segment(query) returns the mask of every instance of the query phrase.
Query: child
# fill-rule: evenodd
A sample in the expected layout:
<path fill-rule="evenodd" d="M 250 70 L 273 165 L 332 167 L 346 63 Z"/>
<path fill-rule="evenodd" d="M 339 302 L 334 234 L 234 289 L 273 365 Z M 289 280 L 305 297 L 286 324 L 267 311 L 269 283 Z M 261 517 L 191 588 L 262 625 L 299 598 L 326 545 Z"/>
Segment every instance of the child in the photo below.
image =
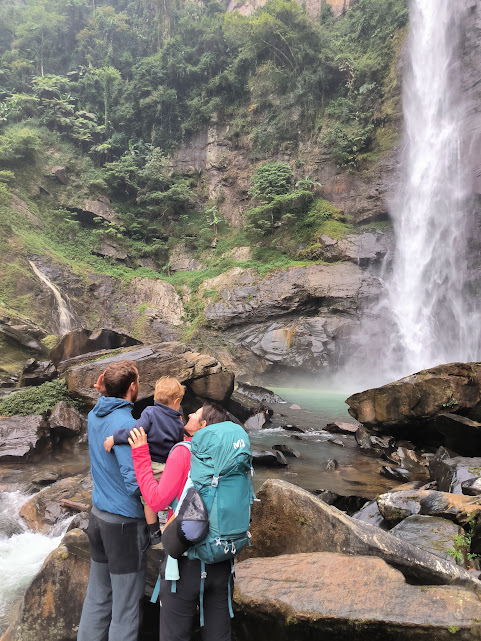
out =
<path fill-rule="evenodd" d="M 159 481 L 168 455 L 172 447 L 183 439 L 184 426 L 179 409 L 186 388 L 175 378 L 165 376 L 156 381 L 154 396 L 154 406 L 149 406 L 144 409 L 140 417 L 133 427 L 143 427 L 148 436 L 148 441 L 152 463 L 152 468 L 155 478 Z M 160 547 L 161 535 L 157 513 L 153 512 L 142 497 L 147 524 L 150 536 L 150 541 L 153 548 Z M 130 435 L 130 429 L 121 429 L 116 431 L 104 441 L 104 447 L 108 452 L 115 444 L 128 444 L 128 439 Z"/>

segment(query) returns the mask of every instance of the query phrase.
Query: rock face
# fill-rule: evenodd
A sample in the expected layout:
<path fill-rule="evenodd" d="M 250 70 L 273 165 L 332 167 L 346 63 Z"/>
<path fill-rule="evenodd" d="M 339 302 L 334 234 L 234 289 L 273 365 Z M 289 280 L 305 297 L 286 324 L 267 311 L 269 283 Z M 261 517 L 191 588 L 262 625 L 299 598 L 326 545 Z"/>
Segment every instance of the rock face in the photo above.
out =
<path fill-rule="evenodd" d="M 48 425 L 44 418 L 40 415 L 31 415 L 26 417 L 20 416 L 14 416 L 7 418 L 0 418 L 0 461 L 19 461 L 27 459 L 30 454 L 47 446 L 50 442 Z"/>
<path fill-rule="evenodd" d="M 454 632 L 462 639 L 476 639 L 481 633 L 479 598 L 467 590 L 453 587 L 423 587 L 406 584 L 404 577 L 380 559 L 364 557 L 348 557 L 340 554 L 310 553 L 247 560 L 237 565 L 235 594 L 236 612 L 235 629 L 246 630 L 241 641 L 267 641 L 329 638 L 338 641 L 350 638 L 365 641 L 384 639 L 391 641 L 423 640 L 430 637 L 437 641 L 450 640 Z"/>
<path fill-rule="evenodd" d="M 306 491 L 281 480 L 267 480 L 256 494 L 260 501 L 253 504 L 251 529 L 252 547 L 242 551 L 242 557 L 265 557 L 308 552 L 332 552 L 354 555 L 377 556 L 421 584 L 454 584 L 468 586 L 477 591 L 481 589 L 481 582 L 472 578 L 468 572 L 452 563 L 402 541 L 389 533 L 361 521 L 352 519 L 335 508 L 324 503 Z"/>
<path fill-rule="evenodd" d="M 422 371 L 389 384 L 353 395 L 346 400 L 351 416 L 367 426 L 380 428 L 411 424 L 418 425 L 446 411 L 455 412 L 475 408 L 481 399 L 481 363 L 451 363 Z"/>
<path fill-rule="evenodd" d="M 390 250 L 393 245 L 393 238 L 391 233 L 387 234 L 380 232 L 371 232 L 360 234 L 348 234 L 339 239 L 334 239 L 326 235 L 322 235 L 319 239 L 319 248 L 317 252 L 317 257 L 327 262 L 348 261 L 354 262 L 362 267 L 383 259 Z"/>
<path fill-rule="evenodd" d="M 257 322 L 303 310 L 317 310 L 321 308 L 332 312 L 355 308 L 365 297 L 375 295 L 379 291 L 375 279 L 366 279 L 360 268 L 353 264 L 348 263 L 337 265 L 315 265 L 304 267 L 295 267 L 285 271 L 277 271 L 261 279 L 255 271 L 235 268 L 216 278 L 204 282 L 203 289 L 216 289 L 223 300 L 208 304 L 205 311 L 206 317 L 211 325 L 224 329 L 231 326 L 244 324 L 253 320 Z"/>
<path fill-rule="evenodd" d="M 98 377 L 110 363 L 125 360 L 134 361 L 139 371 L 140 379 L 139 400 L 153 396 L 156 380 L 164 375 L 177 377 L 181 383 L 188 382 L 190 386 L 194 381 L 222 373 L 222 376 L 211 379 L 206 383 L 198 383 L 207 394 L 209 392 L 209 381 L 218 398 L 223 394 L 224 398 L 228 397 L 228 389 L 232 389 L 232 377 L 223 371 L 222 365 L 213 357 L 189 351 L 186 346 L 180 343 L 173 342 L 147 346 L 138 349 L 124 350 L 113 356 L 73 366 L 65 373 L 65 379 L 69 390 L 93 404 L 97 401 L 98 393 L 93 387 Z"/>

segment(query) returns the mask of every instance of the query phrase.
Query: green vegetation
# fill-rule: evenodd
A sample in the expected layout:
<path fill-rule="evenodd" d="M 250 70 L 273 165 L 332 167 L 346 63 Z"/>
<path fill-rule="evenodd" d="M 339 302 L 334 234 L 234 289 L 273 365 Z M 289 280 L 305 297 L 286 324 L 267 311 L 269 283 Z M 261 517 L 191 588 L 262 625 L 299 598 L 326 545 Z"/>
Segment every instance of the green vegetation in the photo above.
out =
<path fill-rule="evenodd" d="M 41 414 L 51 409 L 60 401 L 64 401 L 71 405 L 80 409 L 80 403 L 72 398 L 67 389 L 65 381 L 61 380 L 54 381 L 45 383 L 37 387 L 28 388 L 12 394 L 0 403 L 0 415 L 5 416 L 20 415 L 25 416 L 33 414 Z"/>

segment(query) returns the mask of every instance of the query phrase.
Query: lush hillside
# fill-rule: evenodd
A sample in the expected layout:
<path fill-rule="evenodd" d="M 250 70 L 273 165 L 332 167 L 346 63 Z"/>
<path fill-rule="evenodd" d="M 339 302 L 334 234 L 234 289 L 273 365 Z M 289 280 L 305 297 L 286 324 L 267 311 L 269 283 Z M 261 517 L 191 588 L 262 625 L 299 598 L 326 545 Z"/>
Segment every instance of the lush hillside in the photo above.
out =
<path fill-rule="evenodd" d="M 180 294 L 186 284 L 194 294 L 201 283 L 233 266 L 253 267 L 262 274 L 276 267 L 320 261 L 317 240 L 322 232 L 338 238 L 355 222 L 330 203 L 312 167 L 335 162 L 345 176 L 368 173 L 397 139 L 399 118 L 396 60 L 402 45 L 407 17 L 407 0 L 360 0 L 342 17 L 335 19 L 325 1 L 318 22 L 294 1 L 272 0 L 249 16 L 226 12 L 218 2 L 179 2 L 60 0 L 2 1 L 0 8 L 0 198 L 1 254 L 0 299 L 5 315 L 15 310 L 46 327 L 46 311 L 37 307 L 40 285 L 26 261 L 35 257 L 64 266 L 87 288 L 91 274 L 104 274 L 124 282 L 138 276 L 168 279 Z M 210 189 L 207 169 L 180 169 L 172 159 L 197 132 L 224 123 L 226 144 L 242 169 L 230 167 L 225 184 L 243 182 L 241 220 L 233 221 L 226 211 L 224 188 Z M 202 301 L 184 297 L 188 318 L 202 324 Z M 195 266 L 179 271 L 173 263 L 180 250 Z M 235 252 L 235 247 L 250 248 L 249 252 Z M 99 318 L 92 310 L 92 325 Z"/>

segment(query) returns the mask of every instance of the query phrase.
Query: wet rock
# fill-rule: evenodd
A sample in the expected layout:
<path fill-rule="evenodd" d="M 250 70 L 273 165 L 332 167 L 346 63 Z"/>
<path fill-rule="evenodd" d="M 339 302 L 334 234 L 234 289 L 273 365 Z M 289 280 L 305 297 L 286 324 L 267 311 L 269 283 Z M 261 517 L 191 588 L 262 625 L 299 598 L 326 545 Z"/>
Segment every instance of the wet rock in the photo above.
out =
<path fill-rule="evenodd" d="M 282 428 L 283 429 L 290 432 L 294 432 L 305 433 L 305 430 L 302 429 L 297 426 L 290 424 L 286 424 L 281 426 Z"/>
<path fill-rule="evenodd" d="M 109 329 L 102 329 L 91 331 L 84 329 L 78 329 L 64 335 L 61 340 L 55 348 L 51 350 L 50 355 L 53 362 L 58 366 L 59 363 L 88 353 L 97 352 L 104 350 L 110 350 L 142 344 L 141 342 L 134 338 L 125 334 Z"/>
<path fill-rule="evenodd" d="M 385 520 L 379 510 L 376 499 L 367 503 L 352 515 L 352 518 L 372 525 L 386 530 L 390 529 L 390 525 L 388 521 Z"/>
<path fill-rule="evenodd" d="M 289 409 L 300 410 L 302 409 L 300 405 L 296 404 L 292 404 Z"/>
<path fill-rule="evenodd" d="M 327 471 L 334 471 L 338 469 L 339 468 L 339 464 L 337 460 L 335 459 L 330 459 L 332 458 L 328 459 L 325 465 L 326 472 Z"/>
<path fill-rule="evenodd" d="M 247 431 L 256 431 L 261 429 L 265 427 L 268 421 L 268 415 L 264 412 L 260 412 L 250 417 L 245 421 L 244 426 Z"/>
<path fill-rule="evenodd" d="M 31 483 L 36 485 L 43 486 L 50 485 L 55 482 L 59 479 L 59 474 L 55 472 L 49 471 L 40 471 L 33 474 L 30 478 Z"/>
<path fill-rule="evenodd" d="M 360 425 L 355 423 L 339 422 L 338 421 L 325 425 L 324 430 L 332 433 L 355 434 L 360 427 Z"/>
<path fill-rule="evenodd" d="M 350 557 L 335 553 L 301 553 L 272 558 L 250 559 L 236 565 L 236 585 L 235 592 L 236 614 L 235 625 L 242 629 L 249 629 L 249 641 L 264 641 L 268 639 L 355 639 L 359 641 L 372 641 L 379 638 L 388 641 L 420 641 L 427 636 L 438 641 L 451 641 L 454 631 L 466 640 L 475 638 L 481 634 L 479 598 L 468 590 L 460 587 L 423 587 L 407 584 L 403 576 L 380 559 L 364 557 Z"/>
<path fill-rule="evenodd" d="M 79 412 L 73 407 L 64 401 L 58 403 L 52 410 L 49 419 L 49 425 L 56 433 L 62 436 L 74 436 L 79 434 L 82 428 L 82 418 Z"/>
<path fill-rule="evenodd" d="M 231 394 L 227 407 L 228 411 L 232 413 L 242 421 L 246 421 L 250 417 L 260 413 L 268 412 L 268 409 L 261 401 L 255 400 L 244 394 L 237 389 Z"/>
<path fill-rule="evenodd" d="M 324 503 L 307 491 L 281 480 L 267 480 L 256 494 L 260 500 L 252 505 L 251 536 L 252 547 L 242 550 L 241 558 L 277 556 L 281 554 L 297 554 L 305 552 L 333 552 L 351 555 L 377 556 L 418 582 L 426 584 L 451 584 L 464 585 L 474 590 L 481 589 L 481 583 L 473 579 L 469 573 L 452 562 L 444 560 L 401 540 L 387 532 L 345 515 L 335 508 Z"/>
<path fill-rule="evenodd" d="M 189 351 L 185 345 L 175 342 L 166 342 L 142 347 L 137 349 L 128 349 L 120 350 L 115 355 L 96 361 L 90 361 L 73 366 L 65 373 L 65 377 L 69 391 L 73 392 L 89 403 L 94 404 L 97 400 L 98 394 L 93 386 L 100 375 L 110 363 L 125 360 L 132 360 L 136 364 L 140 377 L 139 401 L 153 396 L 156 380 L 164 375 L 175 376 L 181 383 L 187 383 L 222 372 L 222 365 L 213 357 Z M 210 389 L 219 390 L 221 381 L 230 388 L 230 376 L 223 376 L 216 379 L 211 379 L 208 383 L 199 385 L 206 395 Z"/>
<path fill-rule="evenodd" d="M 266 467 L 287 467 L 287 462 L 284 456 L 281 452 L 275 451 L 265 451 L 253 450 L 252 454 L 253 458 L 253 466 Z"/>
<path fill-rule="evenodd" d="M 420 480 L 421 477 L 427 479 L 428 475 L 428 471 L 426 461 L 413 450 L 402 447 L 398 447 L 395 451 L 390 453 L 389 458 L 397 463 L 409 472 L 412 479 Z"/>
<path fill-rule="evenodd" d="M 54 525 L 72 514 L 72 510 L 61 503 L 65 499 L 77 503 L 91 505 L 91 494 L 93 487 L 91 478 L 81 475 L 65 478 L 42 490 L 35 495 L 22 506 L 19 513 L 26 522 L 29 528 L 37 532 L 48 534 Z"/>
<path fill-rule="evenodd" d="M 39 361 L 33 358 L 30 358 L 26 362 L 19 380 L 19 384 L 21 387 L 26 386 L 36 386 L 53 380 L 57 375 L 57 371 L 55 365 L 50 361 Z"/>
<path fill-rule="evenodd" d="M 268 403 L 272 404 L 277 403 L 286 403 L 280 396 L 268 389 L 255 385 L 243 382 L 238 382 L 237 387 L 238 392 L 260 403 Z"/>
<path fill-rule="evenodd" d="M 21 534 L 24 530 L 16 517 L 10 515 L 4 512 L 0 512 L 0 531 L 2 535 L 2 541 L 4 537 L 10 538 L 15 535 Z M 0 503 L 1 506 L 1 500 Z"/>
<path fill-rule="evenodd" d="M 41 353 L 45 351 L 44 348 L 38 339 L 46 335 L 43 332 L 40 336 L 36 336 L 38 328 L 32 324 L 33 325 L 20 325 L 13 319 L 4 316 L 0 318 L 0 335 L 8 339 L 11 339 L 23 347 Z"/>
<path fill-rule="evenodd" d="M 468 456 L 475 452 L 481 452 L 481 423 L 478 422 L 464 416 L 443 412 L 436 417 L 434 424 L 435 429 L 445 436 L 444 443 L 446 447 L 455 451 L 462 456 Z"/>
<path fill-rule="evenodd" d="M 371 449 L 372 446 L 371 441 L 371 436 L 367 430 L 363 427 L 359 427 L 355 433 L 355 438 L 357 442 L 361 449 Z"/>
<path fill-rule="evenodd" d="M 381 428 L 411 424 L 421 431 L 424 423 L 451 408 L 451 411 L 466 410 L 474 407 L 481 401 L 481 363 L 452 363 L 439 366 L 411 375 L 393 383 L 352 395 L 346 402 L 349 406 L 349 413 L 357 420 L 365 425 Z"/>
<path fill-rule="evenodd" d="M 409 516 L 417 514 L 435 516 L 451 519 L 462 525 L 467 523 L 481 514 L 481 506 L 476 502 L 476 498 L 457 494 L 453 494 L 431 490 L 416 490 L 407 491 L 387 492 L 377 497 L 378 507 L 384 518 L 389 521 L 399 521 Z"/>
<path fill-rule="evenodd" d="M 287 445 L 283 444 L 280 444 L 272 446 L 272 449 L 281 452 L 286 456 L 289 457 L 300 458 L 301 456 L 300 452 L 294 449 Z"/>
<path fill-rule="evenodd" d="M 463 494 L 470 496 L 481 496 L 481 478 L 477 477 L 478 478 L 473 478 L 466 481 L 462 482 L 461 486 Z"/>
<path fill-rule="evenodd" d="M 190 388 L 194 395 L 221 403 L 226 403 L 232 394 L 234 387 L 234 374 L 228 371 L 219 371 L 219 372 L 201 377 L 187 382 L 188 387 Z"/>
<path fill-rule="evenodd" d="M 442 458 L 438 455 L 429 463 L 429 471 L 431 476 L 437 483 L 440 491 L 448 492 L 458 494 L 462 494 L 462 482 L 481 476 L 481 457 L 465 458 L 467 457 L 446 457 L 444 453 Z"/>
<path fill-rule="evenodd" d="M 391 448 L 394 441 L 392 438 L 375 436 L 376 435 L 371 435 L 369 441 L 370 439 L 370 444 L 373 449 L 381 450 L 388 450 Z"/>
<path fill-rule="evenodd" d="M 31 453 L 44 449 L 50 445 L 48 425 L 45 419 L 40 415 L 31 415 L 29 416 L 14 416 L 6 418 L 0 418 L 0 461 L 19 461 L 28 459 Z"/>
<path fill-rule="evenodd" d="M 67 533 L 68 532 L 74 529 L 79 529 L 85 532 L 87 532 L 88 525 L 89 521 L 89 512 L 80 512 L 74 516 L 67 529 Z"/>
<path fill-rule="evenodd" d="M 382 466 L 381 473 L 388 478 L 405 482 L 411 480 L 411 475 L 408 470 L 401 467 L 386 466 Z"/>
<path fill-rule="evenodd" d="M 466 551 L 460 550 L 457 542 L 460 537 L 464 537 L 465 532 L 463 528 L 456 524 L 443 518 L 423 515 L 413 515 L 408 517 L 391 529 L 392 534 L 407 542 L 426 550 L 437 556 L 449 560 L 457 560 L 448 550 L 452 552 L 458 551 L 460 561 L 459 565 L 467 567 Z"/>

